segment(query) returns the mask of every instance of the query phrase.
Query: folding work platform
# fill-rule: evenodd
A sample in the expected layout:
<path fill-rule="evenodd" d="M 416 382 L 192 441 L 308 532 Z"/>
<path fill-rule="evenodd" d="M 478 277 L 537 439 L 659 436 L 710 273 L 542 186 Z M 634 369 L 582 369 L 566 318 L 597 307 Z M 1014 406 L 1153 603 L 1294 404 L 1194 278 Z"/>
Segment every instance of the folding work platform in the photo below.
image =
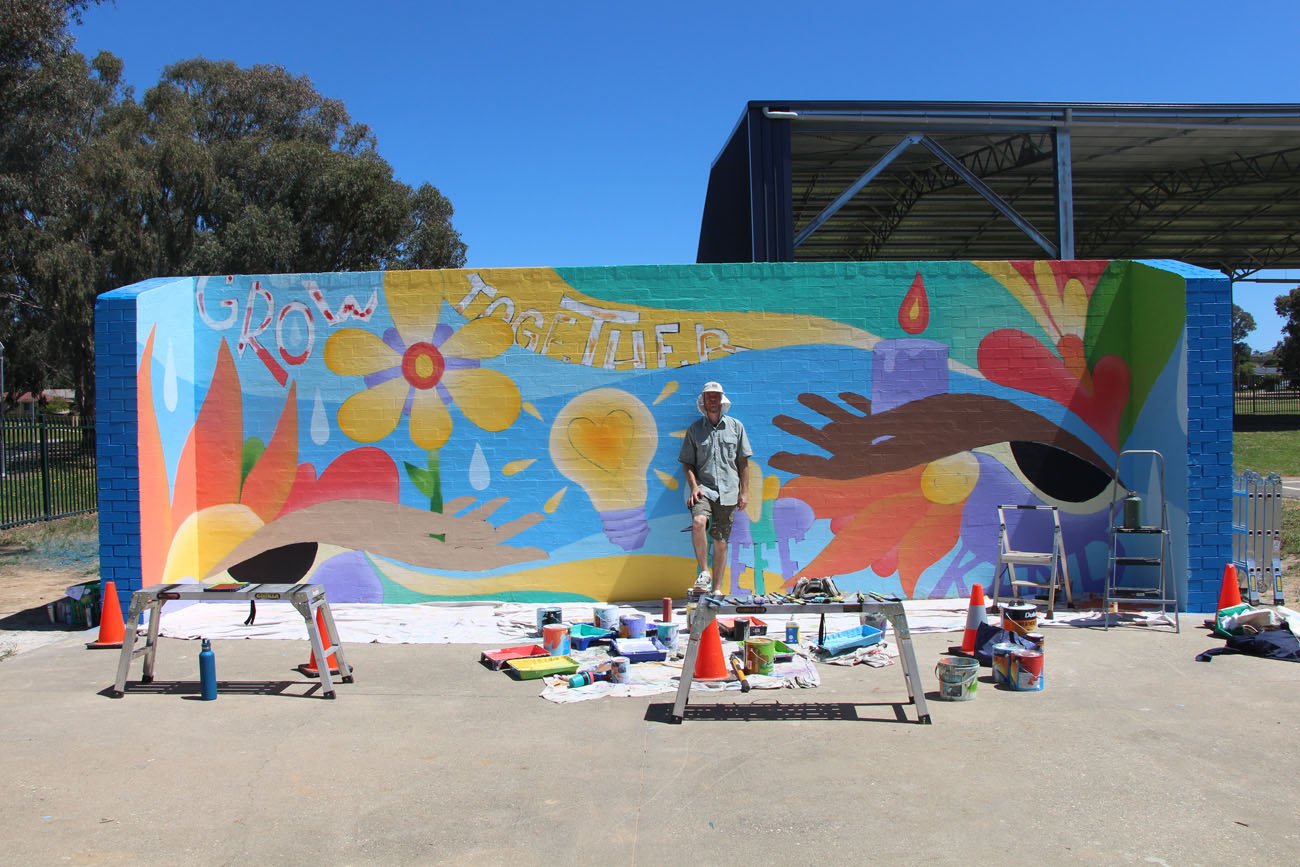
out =
<path fill-rule="evenodd" d="M 290 603 L 304 618 L 311 647 L 316 660 L 324 698 L 335 699 L 335 693 L 328 660 L 333 654 L 343 683 L 353 683 L 353 670 L 347 663 L 322 585 L 312 583 L 219 585 L 189 583 L 158 585 L 134 592 L 126 621 L 127 625 L 112 696 L 123 697 L 137 638 L 136 626 L 143 611 L 150 612 L 144 653 L 142 683 L 152 683 L 162 608 L 167 601 L 184 600 L 204 602 L 225 601 L 277 601 Z M 323 642 L 316 618 L 318 611 L 325 628 L 328 646 Z"/>
<path fill-rule="evenodd" d="M 751 615 L 755 614 L 772 615 L 769 622 L 781 622 L 793 614 L 858 613 L 862 623 L 889 623 L 893 628 L 910 703 L 916 706 L 919 724 L 931 724 L 905 612 L 901 602 L 832 602 L 799 604 L 773 603 L 757 600 L 752 604 L 730 604 L 722 596 L 705 596 L 700 599 L 691 619 L 689 641 L 672 715 L 674 722 L 682 723 L 688 701 L 703 632 L 720 616 Z"/>

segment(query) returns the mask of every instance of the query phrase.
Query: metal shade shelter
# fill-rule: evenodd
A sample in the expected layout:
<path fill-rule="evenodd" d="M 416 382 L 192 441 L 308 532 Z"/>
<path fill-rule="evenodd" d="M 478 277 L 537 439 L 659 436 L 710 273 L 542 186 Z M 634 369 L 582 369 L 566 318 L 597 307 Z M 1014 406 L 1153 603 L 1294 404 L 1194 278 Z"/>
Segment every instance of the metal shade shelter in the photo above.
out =
<path fill-rule="evenodd" d="M 1300 105 L 1196 105 L 1049 103 L 751 101 L 711 169 L 697 256 L 699 262 L 1019 259 L 1176 259 L 1243 278 L 1263 269 L 1300 268 Z"/>

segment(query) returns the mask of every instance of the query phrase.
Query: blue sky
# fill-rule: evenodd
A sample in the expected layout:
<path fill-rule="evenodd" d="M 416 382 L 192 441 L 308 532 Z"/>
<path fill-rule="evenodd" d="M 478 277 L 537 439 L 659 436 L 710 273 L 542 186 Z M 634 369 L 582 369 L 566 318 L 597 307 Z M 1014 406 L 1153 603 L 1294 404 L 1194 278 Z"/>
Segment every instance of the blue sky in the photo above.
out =
<path fill-rule="evenodd" d="M 657 0 L 653 3 L 591 2 L 345 2 L 121 0 L 89 10 L 74 33 L 84 54 L 107 50 L 124 59 L 126 77 L 141 97 L 169 63 L 197 56 L 277 65 L 310 78 L 322 94 L 343 100 L 353 118 L 375 130 L 381 152 L 407 184 L 432 183 L 451 199 L 471 266 L 565 266 L 694 262 L 709 168 L 748 100 L 839 99 L 1300 103 L 1294 44 L 1300 13 L 1291 2 L 1184 2 L 998 3 L 771 2 L 767 0 Z M 1289 285 L 1238 284 L 1235 299 L 1259 324 L 1249 343 L 1263 350 L 1281 338 L 1271 300 Z"/>

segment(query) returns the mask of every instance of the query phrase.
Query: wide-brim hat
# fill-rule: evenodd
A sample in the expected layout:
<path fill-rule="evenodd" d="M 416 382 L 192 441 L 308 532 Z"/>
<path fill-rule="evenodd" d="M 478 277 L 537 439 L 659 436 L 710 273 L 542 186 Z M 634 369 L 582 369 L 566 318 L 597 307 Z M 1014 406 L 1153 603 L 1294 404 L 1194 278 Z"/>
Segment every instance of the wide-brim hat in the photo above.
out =
<path fill-rule="evenodd" d="M 721 396 L 721 412 L 724 414 L 728 412 L 731 406 L 731 402 L 720 383 L 715 381 L 709 381 L 704 384 L 696 400 L 697 409 L 701 414 L 705 414 L 705 410 L 703 402 L 703 395 L 708 392 L 718 392 Z"/>

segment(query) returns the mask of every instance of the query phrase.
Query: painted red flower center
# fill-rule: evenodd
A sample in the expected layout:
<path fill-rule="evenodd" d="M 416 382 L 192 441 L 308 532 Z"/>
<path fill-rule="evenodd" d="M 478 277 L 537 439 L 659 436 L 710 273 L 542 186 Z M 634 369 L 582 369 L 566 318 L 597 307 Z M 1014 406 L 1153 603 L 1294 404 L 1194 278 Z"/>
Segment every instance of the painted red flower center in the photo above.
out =
<path fill-rule="evenodd" d="M 405 351 L 402 361 L 402 372 L 404 377 L 415 389 L 431 389 L 439 383 L 445 369 L 445 361 L 439 350 L 430 343 L 420 342 L 412 345 Z"/>

